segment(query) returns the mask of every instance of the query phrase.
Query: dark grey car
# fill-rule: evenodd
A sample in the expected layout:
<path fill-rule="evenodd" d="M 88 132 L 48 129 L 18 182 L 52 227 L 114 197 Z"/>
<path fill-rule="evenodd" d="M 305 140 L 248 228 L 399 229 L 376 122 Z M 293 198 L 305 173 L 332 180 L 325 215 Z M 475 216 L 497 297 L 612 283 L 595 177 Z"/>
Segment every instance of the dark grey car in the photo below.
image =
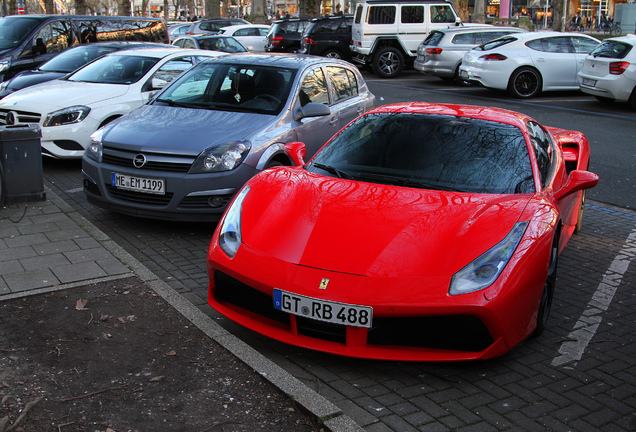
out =
<path fill-rule="evenodd" d="M 267 167 L 293 164 L 283 145 L 299 140 L 306 144 L 308 159 L 342 127 L 359 115 L 375 107 L 375 97 L 356 68 L 345 61 L 311 56 L 276 54 L 235 54 L 204 62 L 187 71 L 146 105 L 96 132 L 83 158 L 84 188 L 89 202 L 115 211 L 142 217 L 188 221 L 218 220 L 234 195 L 249 178 Z"/>

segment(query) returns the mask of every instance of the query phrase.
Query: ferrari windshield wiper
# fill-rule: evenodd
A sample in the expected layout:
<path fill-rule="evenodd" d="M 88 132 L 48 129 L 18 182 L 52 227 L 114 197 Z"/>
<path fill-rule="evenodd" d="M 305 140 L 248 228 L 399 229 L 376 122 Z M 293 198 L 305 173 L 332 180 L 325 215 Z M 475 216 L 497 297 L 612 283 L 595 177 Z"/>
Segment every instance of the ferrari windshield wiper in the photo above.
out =
<path fill-rule="evenodd" d="M 441 190 L 449 191 L 462 192 L 461 190 L 454 188 L 442 185 L 418 181 L 408 178 L 404 178 L 372 173 L 360 173 L 359 178 L 373 179 L 387 182 L 391 182 L 396 184 L 400 186 L 410 187 L 414 187 L 426 189 Z"/>
<path fill-rule="evenodd" d="M 335 167 L 313 162 L 312 165 L 318 168 L 326 171 L 330 173 L 335 175 L 340 178 L 352 179 L 353 177 L 349 174 L 345 172 L 341 171 L 336 168 Z"/>

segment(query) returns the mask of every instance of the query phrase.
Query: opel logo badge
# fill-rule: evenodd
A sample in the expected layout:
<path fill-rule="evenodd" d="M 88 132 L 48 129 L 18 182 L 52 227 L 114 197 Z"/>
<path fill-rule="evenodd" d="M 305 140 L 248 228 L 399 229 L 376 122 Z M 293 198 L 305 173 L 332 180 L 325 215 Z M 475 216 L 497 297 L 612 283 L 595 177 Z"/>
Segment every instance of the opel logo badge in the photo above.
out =
<path fill-rule="evenodd" d="M 141 168 L 146 164 L 147 160 L 144 154 L 139 154 L 135 156 L 133 160 L 133 165 L 137 168 Z"/>
<path fill-rule="evenodd" d="M 18 121 L 18 114 L 14 111 L 10 111 L 6 114 L 5 121 L 6 125 L 15 125 Z"/>

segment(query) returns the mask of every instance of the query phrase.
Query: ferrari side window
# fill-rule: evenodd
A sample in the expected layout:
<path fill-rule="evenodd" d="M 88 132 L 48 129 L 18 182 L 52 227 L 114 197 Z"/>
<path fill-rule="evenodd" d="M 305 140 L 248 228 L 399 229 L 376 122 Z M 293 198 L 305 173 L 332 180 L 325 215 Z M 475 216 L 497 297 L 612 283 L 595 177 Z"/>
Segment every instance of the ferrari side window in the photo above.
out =
<path fill-rule="evenodd" d="M 541 178 L 542 187 L 546 187 L 549 181 L 553 166 L 553 148 L 554 144 L 551 139 L 549 133 L 540 125 L 534 122 L 528 122 L 528 132 L 530 136 L 532 145 L 535 155 Z"/>

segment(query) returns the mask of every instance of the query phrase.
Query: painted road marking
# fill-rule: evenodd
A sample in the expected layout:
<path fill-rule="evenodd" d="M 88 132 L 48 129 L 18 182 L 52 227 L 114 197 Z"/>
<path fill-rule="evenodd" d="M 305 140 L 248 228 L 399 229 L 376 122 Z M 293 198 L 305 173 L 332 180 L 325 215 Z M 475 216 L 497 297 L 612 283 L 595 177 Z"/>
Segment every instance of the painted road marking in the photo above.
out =
<path fill-rule="evenodd" d="M 602 321 L 603 312 L 607 311 L 619 286 L 629 266 L 636 258 L 636 229 L 634 229 L 604 275 L 602 280 L 585 310 L 575 325 L 573 330 L 562 344 L 559 350 L 560 355 L 553 359 L 552 366 L 561 366 L 580 361 L 586 348 L 596 333 Z"/>

